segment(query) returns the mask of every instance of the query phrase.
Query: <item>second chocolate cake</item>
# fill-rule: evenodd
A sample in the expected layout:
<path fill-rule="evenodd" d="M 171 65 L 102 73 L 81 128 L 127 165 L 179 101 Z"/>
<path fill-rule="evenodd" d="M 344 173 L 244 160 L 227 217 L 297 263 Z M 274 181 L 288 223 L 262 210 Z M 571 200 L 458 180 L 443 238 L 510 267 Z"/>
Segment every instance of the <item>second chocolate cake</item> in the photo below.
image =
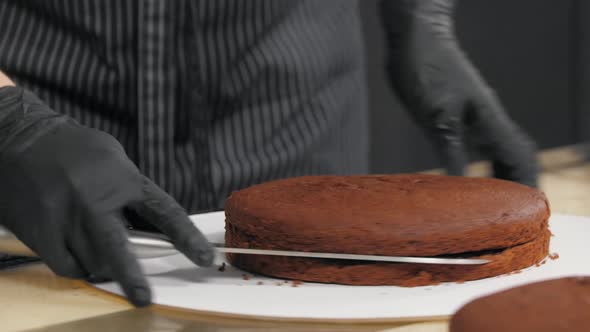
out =
<path fill-rule="evenodd" d="M 484 265 L 438 265 L 383 263 L 269 256 L 239 255 L 228 255 L 230 263 L 241 269 L 269 276 L 308 281 L 360 285 L 387 285 L 418 286 L 450 281 L 474 280 L 506 273 L 524 268 L 539 262 L 548 254 L 550 234 L 548 228 L 549 207 L 545 196 L 537 190 L 514 183 L 495 179 L 440 176 L 414 174 L 381 176 L 311 176 L 275 181 L 255 186 L 233 193 L 226 202 L 226 245 L 233 247 L 284 250 L 402 256 L 439 256 L 482 257 L 492 261 Z"/>
<path fill-rule="evenodd" d="M 451 318 L 449 332 L 500 332 L 585 332 L 590 331 L 590 276 L 578 276 L 542 281 L 513 288 L 477 299 L 464 306 Z"/>

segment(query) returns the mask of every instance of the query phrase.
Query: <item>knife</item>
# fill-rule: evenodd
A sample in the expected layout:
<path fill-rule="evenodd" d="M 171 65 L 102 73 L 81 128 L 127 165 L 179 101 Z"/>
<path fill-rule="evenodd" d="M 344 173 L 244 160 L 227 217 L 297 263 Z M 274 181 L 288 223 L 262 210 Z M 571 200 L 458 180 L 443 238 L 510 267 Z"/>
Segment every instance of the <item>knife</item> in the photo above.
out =
<path fill-rule="evenodd" d="M 489 263 L 489 260 L 483 259 L 459 258 L 394 256 L 349 254 L 337 253 L 304 252 L 298 251 L 276 250 L 241 248 L 230 248 L 218 243 L 211 243 L 219 253 L 245 254 L 258 255 L 315 258 L 383 262 L 407 263 L 430 264 L 461 265 L 476 265 Z M 179 254 L 179 252 L 165 235 L 155 233 L 133 230 L 129 230 L 129 240 L 132 249 L 138 257 L 142 259 L 164 257 Z M 21 242 L 11 233 L 0 225 L 0 253 L 23 256 L 35 256 L 37 255 Z"/>

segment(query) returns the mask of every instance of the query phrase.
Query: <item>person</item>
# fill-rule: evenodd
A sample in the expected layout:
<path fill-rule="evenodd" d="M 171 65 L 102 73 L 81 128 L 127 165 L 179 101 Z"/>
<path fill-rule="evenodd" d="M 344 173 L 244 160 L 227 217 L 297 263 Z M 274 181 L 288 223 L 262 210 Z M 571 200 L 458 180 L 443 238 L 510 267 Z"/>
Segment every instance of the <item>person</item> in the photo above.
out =
<path fill-rule="evenodd" d="M 356 0 L 317 1 L 313 0 L 125 1 L 15 1 L 0 2 L 0 67 L 4 72 L 0 97 L 0 221 L 61 276 L 94 280 L 111 279 L 119 283 L 130 301 L 138 307 L 150 304 L 151 291 L 134 254 L 130 251 L 125 235 L 127 226 L 150 225 L 169 236 L 177 248 L 197 265 L 212 265 L 213 250 L 186 214 L 220 208 L 231 191 L 264 181 L 307 174 L 356 174 L 368 172 L 366 91 L 362 40 Z M 453 0 L 382 0 L 381 11 L 389 45 L 388 70 L 394 88 L 415 119 L 436 146 L 449 173 L 460 176 L 466 163 L 465 142 L 475 142 L 493 162 L 494 176 L 536 186 L 535 144 L 509 119 L 500 102 L 462 52 L 456 40 L 452 23 Z"/>

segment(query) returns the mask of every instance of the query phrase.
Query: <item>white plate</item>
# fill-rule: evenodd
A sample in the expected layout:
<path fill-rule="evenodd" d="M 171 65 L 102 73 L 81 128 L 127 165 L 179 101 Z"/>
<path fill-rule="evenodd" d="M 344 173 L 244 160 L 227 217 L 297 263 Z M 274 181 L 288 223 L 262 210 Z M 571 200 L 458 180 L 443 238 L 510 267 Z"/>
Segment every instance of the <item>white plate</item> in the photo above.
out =
<path fill-rule="evenodd" d="M 390 286 L 351 286 L 305 283 L 297 287 L 282 283 L 282 280 L 253 275 L 248 281 L 243 279 L 243 272 L 229 266 L 221 273 L 217 267 L 199 268 L 180 255 L 161 258 L 143 260 L 142 264 L 149 277 L 154 293 L 154 303 L 162 305 L 218 314 L 245 316 L 255 318 L 300 320 L 409 320 L 450 315 L 465 303 L 477 297 L 503 289 L 534 281 L 570 275 L 590 275 L 590 218 L 561 215 L 551 216 L 550 227 L 555 236 L 551 240 L 551 252 L 557 252 L 561 258 L 554 260 L 547 259 L 547 263 L 539 267 L 530 267 L 517 274 L 508 275 L 463 283 L 447 283 L 436 286 L 409 288 Z M 224 213 L 210 213 L 192 217 L 196 224 L 207 236 L 210 241 L 223 242 L 224 228 Z M 112 293 L 121 294 L 119 287 L 112 282 L 95 286 Z M 218 257 L 218 264 L 222 263 L 222 257 Z"/>

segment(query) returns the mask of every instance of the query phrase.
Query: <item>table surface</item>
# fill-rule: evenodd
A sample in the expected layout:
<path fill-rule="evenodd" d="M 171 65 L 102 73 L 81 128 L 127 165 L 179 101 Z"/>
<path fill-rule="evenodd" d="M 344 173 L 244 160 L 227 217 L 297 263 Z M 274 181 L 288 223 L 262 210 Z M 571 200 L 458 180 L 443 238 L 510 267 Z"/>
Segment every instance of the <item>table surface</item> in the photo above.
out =
<path fill-rule="evenodd" d="M 381 331 L 385 330 L 393 332 L 447 332 L 447 321 L 404 323 L 352 324 L 330 324 L 245 320 L 199 314 L 192 312 L 155 307 L 144 309 L 134 309 L 121 299 L 94 289 L 79 281 L 68 280 L 56 276 L 40 263 L 18 268 L 0 271 L 0 319 L 3 331 L 14 331 L 35 330 L 68 332 L 69 331 L 180 331 L 202 330 L 217 332 L 284 330 L 289 331 Z M 582 163 L 573 150 L 568 148 L 544 152 L 541 157 L 545 171 L 541 174 L 540 187 L 548 196 L 553 214 L 557 213 L 590 216 L 590 205 L 587 201 L 590 196 L 590 164 Z M 470 168 L 470 175 L 478 175 L 486 170 L 485 164 L 476 164 Z"/>

